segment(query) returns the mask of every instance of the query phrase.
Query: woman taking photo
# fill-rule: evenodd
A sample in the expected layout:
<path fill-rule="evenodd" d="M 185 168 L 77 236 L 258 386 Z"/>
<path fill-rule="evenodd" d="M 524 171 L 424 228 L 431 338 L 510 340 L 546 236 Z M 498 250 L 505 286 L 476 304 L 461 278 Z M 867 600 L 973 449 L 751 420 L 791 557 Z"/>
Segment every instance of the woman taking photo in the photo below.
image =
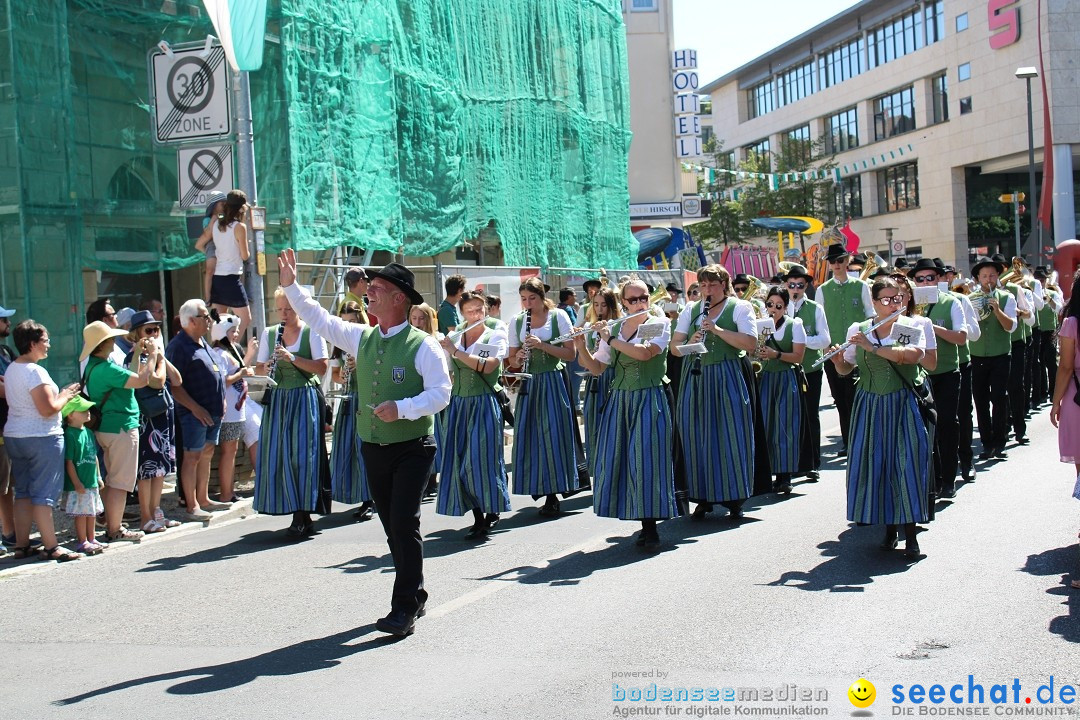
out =
<path fill-rule="evenodd" d="M 342 385 L 342 393 L 333 427 L 330 460 L 333 501 L 349 505 L 360 505 L 353 513 L 353 518 L 360 522 L 370 520 L 374 514 L 374 506 L 361 453 L 362 440 L 356 431 L 357 393 L 356 379 L 354 375 L 355 357 L 336 347 L 330 362 L 333 380 Z M 347 323 L 365 324 L 366 314 L 356 301 L 346 301 L 341 308 L 338 316 Z"/>
<path fill-rule="evenodd" d="M 4 375 L 4 384 L 9 411 L 3 431 L 4 442 L 10 461 L 14 484 L 15 560 L 31 557 L 31 526 L 36 524 L 44 547 L 40 557 L 61 562 L 76 559 L 80 556 L 59 546 L 55 532 L 53 511 L 62 490 L 65 467 L 64 440 L 60 413 L 65 404 L 80 392 L 77 383 L 60 390 L 40 362 L 48 357 L 51 340 L 45 327 L 27 319 L 15 327 L 12 333 L 18 356 L 8 367 Z"/>
<path fill-rule="evenodd" d="M 519 286 L 519 295 L 523 312 L 515 317 L 510 324 L 508 367 L 528 373 L 533 377 L 520 379 L 515 412 L 515 434 L 512 455 L 514 493 L 546 498 L 539 512 L 542 517 L 556 517 L 560 512 L 559 493 L 574 493 L 579 487 L 574 440 L 574 415 L 568 386 L 562 371 L 563 364 L 576 356 L 575 347 L 549 343 L 551 339 L 571 333 L 572 328 L 569 316 L 545 296 L 544 284 L 538 277 L 531 277 Z"/>
<path fill-rule="evenodd" d="M 706 352 L 686 358 L 678 405 L 676 425 L 683 450 L 690 499 L 698 503 L 692 517 L 700 520 L 718 503 L 725 505 L 734 520 L 743 517 L 742 505 L 753 492 L 755 443 L 751 395 L 742 366 L 744 356 L 756 346 L 753 306 L 732 296 L 730 276 L 725 268 L 714 264 L 701 268 L 697 274 L 702 300 L 688 304 L 680 314 L 670 345 L 670 351 L 681 355 L 678 346 L 688 343 L 704 343 Z"/>
<path fill-rule="evenodd" d="M 846 338 L 853 343 L 831 359 L 839 375 L 847 376 L 858 366 L 859 372 L 852 413 L 847 481 L 848 494 L 847 520 L 862 524 L 885 524 L 886 530 L 880 548 L 892 551 L 897 545 L 898 526 L 904 526 L 906 543 L 905 554 L 912 559 L 921 556 L 915 523 L 927 522 L 930 449 L 926 430 L 912 389 L 924 353 L 922 337 L 906 346 L 895 343 L 890 335 L 897 320 L 893 318 L 867 335 L 870 325 L 882 321 L 908 304 L 895 279 L 884 277 L 875 281 L 870 290 L 876 317 L 849 326 Z"/>
<path fill-rule="evenodd" d="M 801 319 L 786 317 L 790 296 L 786 288 L 775 286 L 769 289 L 763 305 L 768 317 L 773 322 L 774 330 L 761 352 L 760 403 L 767 437 L 770 466 L 775 476 L 774 491 L 788 494 L 791 490 L 791 476 L 800 470 L 800 452 L 802 448 L 802 432 L 805 421 L 800 372 L 796 369 L 801 363 L 805 350 L 806 336 Z"/>
<path fill-rule="evenodd" d="M 584 403 L 583 407 L 586 450 L 589 475 L 595 478 L 595 464 L 597 452 L 597 436 L 601 413 L 607 402 L 616 369 L 610 365 L 602 365 L 600 375 L 593 375 L 589 366 L 582 363 L 583 367 L 590 370 L 590 376 L 586 382 Z M 614 290 L 604 287 L 595 294 L 591 306 L 597 322 L 604 322 L 615 319 L 621 316 L 619 301 Z M 595 353 L 600 343 L 600 338 L 596 332 L 581 336 L 590 353 Z M 582 345 L 578 344 L 579 352 Z"/>
<path fill-rule="evenodd" d="M 136 399 L 140 406 L 140 415 L 138 433 L 138 467 L 136 475 L 141 518 L 140 527 L 144 533 L 155 533 L 180 525 L 179 521 L 167 519 L 160 506 L 164 477 L 177 472 L 174 439 L 174 403 L 169 385 L 180 385 L 182 381 L 179 371 L 164 357 L 164 347 L 161 343 L 161 323 L 148 311 L 139 311 L 132 317 L 129 339 L 135 348 L 140 348 L 147 339 L 160 350 L 155 364 L 152 368 L 147 387 L 136 391 Z M 134 349 L 124 360 L 129 366 L 135 359 Z"/>
<path fill-rule="evenodd" d="M 483 296 L 465 291 L 457 305 L 463 318 L 462 329 L 480 323 L 457 338 L 445 337 L 440 342 L 452 364 L 453 384 L 450 404 L 440 418 L 437 470 L 441 474 L 435 512 L 445 515 L 461 516 L 471 511 L 475 520 L 471 528 L 465 535 L 465 539 L 484 539 L 499 520 L 500 513 L 510 510 L 503 446 L 503 414 L 495 395 L 501 373 L 501 359 L 507 355 L 508 344 L 505 330 L 489 318 L 485 323 L 486 304 Z"/>
<path fill-rule="evenodd" d="M 253 508 L 258 512 L 273 515 L 292 515 L 292 522 L 287 532 L 293 539 L 314 535 L 312 513 L 324 515 L 330 512 L 330 476 L 323 428 L 324 404 L 319 388 L 320 380 L 327 368 L 325 342 L 300 321 L 281 288 L 277 288 L 273 300 L 281 324 L 267 328 L 266 335 L 258 350 L 257 375 L 269 374 L 278 385 L 269 390 L 270 398 L 262 419 L 256 470 Z"/>
<path fill-rule="evenodd" d="M 598 516 L 641 521 L 642 528 L 636 544 L 652 548 L 660 545 L 656 521 L 676 516 L 677 512 L 673 475 L 672 420 L 668 397 L 664 389 L 667 345 L 670 339 L 670 321 L 664 317 L 640 315 L 617 323 L 612 327 L 597 324 L 600 342 L 595 353 L 591 352 L 583 335 L 575 339 L 583 365 L 596 377 L 611 370 L 613 374 L 612 390 L 600 416 L 594 479 L 593 507 Z M 644 281 L 631 280 L 620 289 L 622 303 L 628 315 L 648 308 L 649 293 Z M 642 327 L 660 330 L 650 338 L 638 340 Z"/>

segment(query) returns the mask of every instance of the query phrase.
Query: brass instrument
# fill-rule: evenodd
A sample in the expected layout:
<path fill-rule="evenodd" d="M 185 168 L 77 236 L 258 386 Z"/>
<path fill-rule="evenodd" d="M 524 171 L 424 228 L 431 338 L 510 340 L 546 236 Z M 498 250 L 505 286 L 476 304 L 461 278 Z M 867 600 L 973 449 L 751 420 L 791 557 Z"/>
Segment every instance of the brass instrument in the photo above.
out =
<path fill-rule="evenodd" d="M 1022 258 L 1018 257 L 1013 257 L 1010 269 L 999 277 L 999 282 L 1002 287 L 1009 283 L 1017 283 L 1021 282 L 1024 276 L 1024 264 Z"/>
<path fill-rule="evenodd" d="M 749 301 L 759 293 L 763 286 L 763 284 L 761 280 L 753 276 L 749 276 L 749 284 L 747 289 L 740 297 L 741 300 Z"/>
<path fill-rule="evenodd" d="M 969 300 L 973 307 L 980 322 L 987 320 L 993 315 L 993 309 L 988 302 L 993 296 L 993 291 L 987 286 L 977 286 L 969 295 Z"/>
<path fill-rule="evenodd" d="M 863 269 L 859 277 L 860 280 L 865 281 L 880 267 L 885 267 L 886 263 L 872 251 L 866 251 L 866 261 Z"/>
<path fill-rule="evenodd" d="M 760 331 L 756 337 L 756 345 L 750 356 L 752 368 L 755 375 L 760 375 L 765 359 L 764 351 L 770 337 L 772 337 L 772 332 Z"/>

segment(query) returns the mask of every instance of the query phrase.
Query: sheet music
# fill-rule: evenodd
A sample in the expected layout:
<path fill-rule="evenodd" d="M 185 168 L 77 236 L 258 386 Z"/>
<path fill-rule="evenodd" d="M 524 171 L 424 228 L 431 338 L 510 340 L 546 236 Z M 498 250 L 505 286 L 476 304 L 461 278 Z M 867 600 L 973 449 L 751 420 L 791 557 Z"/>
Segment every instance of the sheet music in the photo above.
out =
<path fill-rule="evenodd" d="M 913 324 L 905 318 L 898 318 L 891 329 L 890 336 L 895 346 L 904 346 L 919 345 L 922 337 L 922 327 Z"/>
<path fill-rule="evenodd" d="M 703 354 L 707 352 L 707 350 L 704 343 L 691 343 L 675 346 L 681 355 L 686 355 Z"/>
<path fill-rule="evenodd" d="M 650 323 L 641 325 L 638 329 L 635 339 L 636 342 L 646 341 L 654 339 L 661 336 L 666 329 L 664 325 L 660 323 Z"/>

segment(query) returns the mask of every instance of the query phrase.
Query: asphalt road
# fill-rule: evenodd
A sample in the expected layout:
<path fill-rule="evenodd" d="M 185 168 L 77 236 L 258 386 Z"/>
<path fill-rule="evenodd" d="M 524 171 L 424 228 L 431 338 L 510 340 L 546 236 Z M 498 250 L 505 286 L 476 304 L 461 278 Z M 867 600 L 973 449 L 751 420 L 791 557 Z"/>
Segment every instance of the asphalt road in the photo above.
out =
<path fill-rule="evenodd" d="M 757 497 L 741 524 L 714 515 L 701 523 L 683 519 L 661 523 L 662 550 L 650 554 L 632 544 L 637 525 L 594 517 L 588 496 L 563 501 L 570 513 L 556 520 L 540 520 L 529 498 L 514 497 L 515 507 L 488 542 L 476 545 L 461 539 L 470 520 L 437 516 L 427 504 L 423 520 L 429 611 L 410 638 L 395 642 L 374 631 L 373 621 L 387 612 L 393 574 L 378 521 L 355 525 L 348 510 L 320 520 L 321 535 L 297 544 L 284 539 L 285 518 L 252 516 L 208 528 L 186 528 L 72 563 L 0 564 L 4 718 L 280 717 L 373 718 L 599 718 L 644 713 L 697 718 L 710 714 L 777 716 L 790 707 L 818 715 L 899 715 L 890 700 L 893 685 L 968 684 L 1021 683 L 1017 705 L 986 708 L 991 716 L 1005 709 L 1044 709 L 1032 694 L 1053 675 L 1057 694 L 1064 682 L 1080 686 L 1080 591 L 1068 590 L 1069 576 L 1080 577 L 1077 537 L 1080 503 L 1071 499 L 1072 469 L 1057 462 L 1056 437 L 1044 409 L 1029 425 L 1032 442 L 979 474 L 919 537 L 927 556 L 916 564 L 877 549 L 881 529 L 851 527 L 845 520 L 843 466 L 831 458 L 819 484 L 798 484 L 789 498 Z M 700 702 L 631 702 L 635 688 L 650 693 L 653 682 L 659 691 L 704 688 Z M 845 692 L 861 676 L 877 685 L 877 700 L 867 711 L 855 711 Z M 823 427 L 836 427 L 834 411 L 823 416 Z"/>

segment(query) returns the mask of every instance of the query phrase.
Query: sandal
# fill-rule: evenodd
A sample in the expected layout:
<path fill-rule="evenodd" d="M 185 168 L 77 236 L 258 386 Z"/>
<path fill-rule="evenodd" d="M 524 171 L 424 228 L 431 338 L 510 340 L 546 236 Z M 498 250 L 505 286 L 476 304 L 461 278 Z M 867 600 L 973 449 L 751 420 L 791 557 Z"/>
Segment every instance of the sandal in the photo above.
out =
<path fill-rule="evenodd" d="M 13 560 L 19 560 L 26 559 L 37 553 L 36 549 L 32 551 L 31 546 L 17 546 L 13 548 L 12 557 Z"/>
<path fill-rule="evenodd" d="M 90 556 L 98 554 L 103 550 L 98 546 L 90 541 L 86 541 L 78 544 L 75 549 L 75 552 Z"/>
<path fill-rule="evenodd" d="M 106 540 L 110 543 L 124 541 L 136 543 L 140 543 L 144 533 L 129 530 L 128 528 L 121 527 L 120 531 L 115 534 L 106 533 Z"/>
<path fill-rule="evenodd" d="M 163 532 L 167 529 L 155 520 L 150 520 L 142 527 L 142 531 L 146 534 Z"/>
<path fill-rule="evenodd" d="M 41 550 L 40 559 L 47 561 L 65 562 L 80 559 L 81 556 L 66 549 L 58 545 L 50 549 Z"/>

